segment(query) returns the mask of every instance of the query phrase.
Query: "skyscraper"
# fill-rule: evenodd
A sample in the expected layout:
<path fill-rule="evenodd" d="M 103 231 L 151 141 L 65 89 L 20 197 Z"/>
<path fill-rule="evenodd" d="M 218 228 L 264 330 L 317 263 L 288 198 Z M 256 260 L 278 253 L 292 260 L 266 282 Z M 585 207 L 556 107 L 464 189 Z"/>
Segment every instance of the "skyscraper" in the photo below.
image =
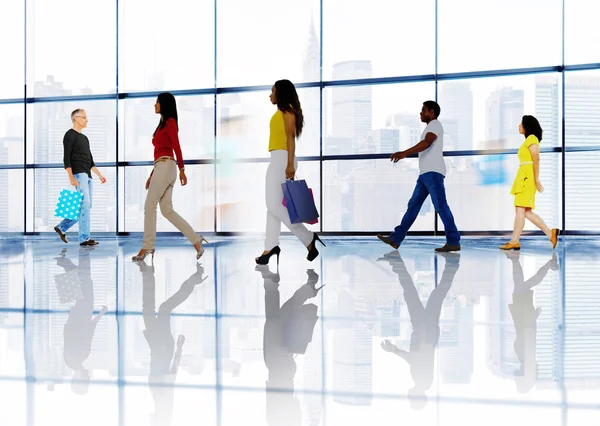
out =
<path fill-rule="evenodd" d="M 473 129 L 473 95 L 469 82 L 449 82 L 443 84 L 440 92 L 439 101 L 441 108 L 440 120 L 443 124 L 444 128 L 444 150 L 474 150 Z"/>
<path fill-rule="evenodd" d="M 566 168 L 567 172 L 566 189 L 567 228 L 587 230 L 591 228 L 596 229 L 600 228 L 600 221 L 597 214 L 590 214 L 590 212 L 597 212 L 600 208 L 600 154 L 596 152 L 578 153 L 567 153 L 566 160 Z M 600 77 L 577 74 L 566 74 L 565 91 L 565 118 L 566 124 L 565 133 L 566 145 L 570 147 L 579 146 L 598 146 L 600 142 Z"/>
<path fill-rule="evenodd" d="M 560 121 L 559 108 L 560 91 L 556 76 L 545 76 L 536 78 L 535 114 L 543 130 L 542 147 L 552 147 L 561 145 L 559 125 Z M 560 180 L 560 155 L 557 153 L 541 154 L 539 177 L 545 188 L 544 196 L 536 197 L 536 209 L 550 227 L 559 226 L 560 214 L 559 204 L 561 195 Z"/>
<path fill-rule="evenodd" d="M 408 113 L 403 113 L 399 114 L 394 114 L 386 118 L 386 128 L 397 129 L 399 132 L 399 145 L 398 149 L 405 150 L 415 145 L 420 141 L 420 137 L 423 130 L 418 114 Z"/>
<path fill-rule="evenodd" d="M 524 91 L 520 89 L 514 89 L 511 87 L 503 87 L 492 92 L 486 102 L 486 141 L 500 141 L 499 145 L 503 148 L 517 148 L 522 142 L 522 138 L 518 132 L 518 127 L 524 114 Z"/>
<path fill-rule="evenodd" d="M 0 232 L 4 232 L 9 231 L 9 197 L 5 195 L 6 196 L 0 197 Z M 0 164 L 8 164 L 8 150 L 4 144 L 3 138 L 0 138 Z M 9 170 L 0 170 L 0 187 L 6 189 L 10 188 L 9 183 Z"/>
<path fill-rule="evenodd" d="M 320 136 L 320 96 L 315 89 L 305 89 L 300 91 L 300 95 L 305 119 L 305 128 L 300 139 L 313 147 L 315 142 L 318 144 Z M 319 42 L 315 28 L 314 20 L 311 16 L 311 20 L 303 64 L 303 79 L 307 82 L 316 82 L 320 81 L 320 47 Z"/>
<path fill-rule="evenodd" d="M 333 117 L 332 126 L 332 136 L 337 137 L 349 138 L 352 142 L 352 152 L 356 152 L 360 144 L 372 129 L 372 86 L 368 85 L 348 86 L 337 87 L 332 90 Z M 372 65 L 370 60 L 356 60 L 337 63 L 333 67 L 333 80 L 362 79 L 372 77 Z"/>

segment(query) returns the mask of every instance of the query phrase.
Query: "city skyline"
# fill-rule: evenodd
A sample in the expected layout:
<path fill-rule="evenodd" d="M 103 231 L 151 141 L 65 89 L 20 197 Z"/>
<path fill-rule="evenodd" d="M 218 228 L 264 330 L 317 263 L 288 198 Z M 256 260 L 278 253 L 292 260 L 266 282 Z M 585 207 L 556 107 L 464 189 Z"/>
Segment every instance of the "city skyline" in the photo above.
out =
<path fill-rule="evenodd" d="M 423 126 L 417 115 L 423 100 L 436 97 L 433 82 L 383 85 L 358 85 L 326 88 L 322 91 L 323 117 L 319 117 L 319 88 L 299 89 L 305 116 L 305 130 L 297 145 L 297 155 L 318 155 L 321 139 L 323 154 L 372 154 L 406 149 L 418 142 Z M 531 113 L 538 116 L 545 130 L 544 145 L 559 146 L 560 91 L 558 74 L 440 82 L 438 100 L 442 107 L 440 119 L 445 129 L 445 150 L 514 149 L 521 144 L 517 129 L 522 114 Z M 41 164 L 62 162 L 62 134 L 70 125 L 69 112 L 76 107 L 87 107 L 90 124 L 84 131 L 89 137 L 96 162 L 151 161 L 151 137 L 158 118 L 152 112 L 153 98 L 119 100 L 119 135 L 116 131 L 116 100 L 33 103 L 28 109 L 28 141 L 35 141 L 27 153 L 27 162 Z M 182 147 L 185 158 L 231 160 L 265 156 L 268 137 L 268 120 L 273 110 L 264 91 L 218 95 L 216 106 L 213 95 L 178 96 Z M 324 230 L 378 230 L 394 226 L 399 219 L 397 209 L 385 212 L 365 207 L 380 204 L 384 193 L 398 193 L 397 208 L 407 203 L 418 168 L 412 159 L 394 167 L 381 160 L 349 160 L 323 163 Z M 258 201 L 264 198 L 261 182 L 264 164 L 233 164 L 190 166 L 190 177 L 197 195 L 193 204 L 184 203 L 187 216 L 194 217 L 193 226 L 203 230 L 212 229 L 216 196 L 217 230 L 261 232 L 265 211 Z M 466 184 L 499 210 L 509 203 L 508 192 L 514 169 L 511 158 L 503 156 L 448 157 L 448 187 L 460 221 L 476 229 L 511 229 L 510 217 L 503 215 L 483 223 L 476 212 L 461 199 L 460 192 Z M 566 88 L 573 96 L 566 99 L 566 113 L 577 128 L 567 122 L 566 137 L 578 144 L 595 146 L 600 123 L 575 119 L 590 99 L 600 99 L 600 77 L 567 75 Z M 33 172 L 34 181 L 28 184 L 28 191 L 34 190 L 34 222 L 27 230 L 48 231 L 53 227 L 53 199 L 47 195 L 60 191 L 66 183 L 58 169 L 40 169 Z M 119 231 L 140 231 L 144 193 L 140 190 L 150 171 L 147 167 L 128 167 L 121 175 L 125 180 L 124 192 L 120 190 Z M 540 174 L 551 197 L 540 197 L 539 210 L 555 224 L 562 219 L 556 207 L 559 201 L 558 155 L 544 155 Z M 117 228 L 113 198 L 116 193 L 114 167 L 105 172 L 109 180 L 107 185 L 96 185 L 97 204 L 105 210 L 92 215 L 92 231 L 110 232 Z M 3 162 L 18 163 L 19 136 L 22 132 L 22 108 L 0 120 L 0 145 L 4 145 Z M 305 81 L 319 80 L 319 37 L 312 15 L 304 35 L 303 62 L 299 66 Z M 333 79 L 367 79 L 373 77 L 372 60 L 345 60 L 332 65 Z M 34 90 L 40 96 L 70 96 L 74 91 L 50 75 L 43 81 L 36 81 Z M 433 229 L 434 212 L 429 200 L 423 207 L 414 229 L 425 231 Z M 22 218 L 12 209 L 1 229 L 18 230 Z M 21 184 L 18 171 L 0 174 L 9 188 L 16 190 Z M 301 165 L 298 175 L 314 183 L 316 167 L 308 162 Z M 232 110 L 243 118 L 243 124 L 228 130 L 224 127 Z M 157 89 L 164 83 L 164 74 L 158 69 L 148 78 Z M 576 214 L 574 223 L 584 227 L 591 219 Z M 159 230 L 170 230 L 171 226 L 159 218 Z M 243 185 L 235 183 L 242 175 L 253 178 Z M 186 193 L 177 191 L 175 203 L 183 202 Z M 586 196 L 571 205 L 574 213 Z M 95 94 L 92 88 L 84 87 L 80 90 L 89 95 Z M 9 175 L 18 180 L 12 186 L 7 180 Z M 572 180 L 577 186 L 584 176 Z M 118 135 L 119 153 L 114 152 Z M 212 176 L 216 166 L 217 180 Z M 317 188 L 314 196 L 321 197 Z"/>

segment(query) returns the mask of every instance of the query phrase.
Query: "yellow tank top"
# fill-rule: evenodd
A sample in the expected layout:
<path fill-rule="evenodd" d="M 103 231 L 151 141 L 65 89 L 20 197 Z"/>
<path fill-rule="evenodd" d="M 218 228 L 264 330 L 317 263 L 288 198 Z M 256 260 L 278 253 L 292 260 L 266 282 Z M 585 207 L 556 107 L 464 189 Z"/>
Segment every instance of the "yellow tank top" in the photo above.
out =
<path fill-rule="evenodd" d="M 270 121 L 269 151 L 278 150 L 287 150 L 287 138 L 283 116 L 283 112 L 278 109 L 273 115 Z"/>

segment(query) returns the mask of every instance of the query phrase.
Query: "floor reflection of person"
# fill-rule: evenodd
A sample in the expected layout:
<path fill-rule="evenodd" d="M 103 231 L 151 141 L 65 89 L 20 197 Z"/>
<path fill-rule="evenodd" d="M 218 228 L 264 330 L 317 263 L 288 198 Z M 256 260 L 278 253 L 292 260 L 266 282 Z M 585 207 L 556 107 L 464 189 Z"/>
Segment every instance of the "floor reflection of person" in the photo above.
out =
<path fill-rule="evenodd" d="M 408 398 L 412 408 L 419 409 L 424 408 L 427 403 L 427 397 L 426 392 L 431 388 L 433 381 L 435 350 L 440 337 L 440 328 L 439 323 L 443 302 L 452 284 L 459 267 L 460 254 L 456 253 L 444 253 L 440 255 L 447 259 L 440 282 L 432 292 L 425 307 L 422 303 L 420 297 L 411 277 L 401 257 L 396 250 L 384 256 L 384 260 L 389 261 L 400 282 L 409 313 L 412 329 L 409 351 L 402 350 L 386 339 L 381 346 L 385 351 L 393 353 L 403 359 L 409 364 L 414 386 L 408 392 Z"/>
<path fill-rule="evenodd" d="M 304 303 L 308 300 L 316 296 L 322 287 L 315 288 L 320 277 L 312 269 L 307 271 L 307 282 L 295 292 L 291 298 L 281 305 L 279 287 L 280 275 L 270 271 L 267 266 L 257 266 L 256 270 L 261 272 L 264 281 L 265 297 L 265 321 L 263 341 L 263 351 L 265 364 L 268 370 L 268 379 L 266 383 L 266 409 L 267 425 L 272 426 L 292 426 L 302 424 L 302 419 L 300 406 L 294 394 L 294 379 L 296 372 L 295 354 L 303 354 L 311 340 L 317 318 L 317 305 Z"/>
<path fill-rule="evenodd" d="M 526 393 L 533 389 L 537 380 L 537 369 L 538 369 L 536 352 L 537 342 L 537 321 L 542 309 L 534 306 L 534 294 L 532 288 L 543 281 L 549 270 L 559 270 L 558 262 L 555 252 L 550 260 L 539 269 L 537 273 L 527 280 L 524 279 L 524 274 L 520 263 L 518 251 L 505 252 L 512 265 L 514 286 L 511 304 L 508 305 L 514 324 L 516 335 L 514 345 L 515 353 L 520 363 L 520 367 L 514 373 L 517 392 Z"/>
<path fill-rule="evenodd" d="M 81 292 L 75 303 L 70 309 L 68 319 L 64 326 L 64 359 L 66 366 L 73 370 L 73 377 L 71 383 L 71 390 L 78 395 L 84 395 L 88 393 L 92 371 L 83 365 L 90 355 L 94 335 L 97 325 L 101 318 L 107 311 L 107 307 L 103 306 L 98 314 L 94 316 L 94 290 L 91 275 L 90 252 L 94 248 L 90 246 L 79 248 L 79 263 L 78 267 L 67 257 L 65 249 L 57 259 L 57 264 L 67 272 L 76 271 Z"/>
<path fill-rule="evenodd" d="M 197 271 L 182 284 L 179 290 L 159 306 L 158 314 L 155 313 L 156 301 L 154 267 L 139 261 L 138 265 L 142 274 L 143 282 L 143 294 L 142 313 L 145 326 L 144 334 L 151 351 L 150 373 L 148 379 L 150 391 L 153 397 L 155 406 L 155 412 L 153 416 L 153 425 L 170 425 L 173 413 L 174 393 L 174 387 L 185 340 L 183 335 L 178 336 L 176 347 L 174 337 L 171 331 L 171 315 L 173 311 L 190 297 L 196 286 L 204 281 L 207 277 L 202 277 L 204 270 L 200 264 L 196 265 Z"/>

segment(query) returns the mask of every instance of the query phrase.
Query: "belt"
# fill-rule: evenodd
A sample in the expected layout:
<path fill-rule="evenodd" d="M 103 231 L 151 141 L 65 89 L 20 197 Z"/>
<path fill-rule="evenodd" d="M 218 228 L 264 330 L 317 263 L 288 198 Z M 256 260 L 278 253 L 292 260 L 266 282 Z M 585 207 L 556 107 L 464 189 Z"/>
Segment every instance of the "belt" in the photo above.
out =
<path fill-rule="evenodd" d="M 519 164 L 521 165 L 519 166 L 530 164 L 535 164 L 532 162 L 524 162 Z"/>
<path fill-rule="evenodd" d="M 172 157 L 168 156 L 164 156 L 160 157 L 154 161 L 154 165 L 155 165 L 159 162 L 164 162 L 170 160 L 174 161 L 176 160 Z"/>

